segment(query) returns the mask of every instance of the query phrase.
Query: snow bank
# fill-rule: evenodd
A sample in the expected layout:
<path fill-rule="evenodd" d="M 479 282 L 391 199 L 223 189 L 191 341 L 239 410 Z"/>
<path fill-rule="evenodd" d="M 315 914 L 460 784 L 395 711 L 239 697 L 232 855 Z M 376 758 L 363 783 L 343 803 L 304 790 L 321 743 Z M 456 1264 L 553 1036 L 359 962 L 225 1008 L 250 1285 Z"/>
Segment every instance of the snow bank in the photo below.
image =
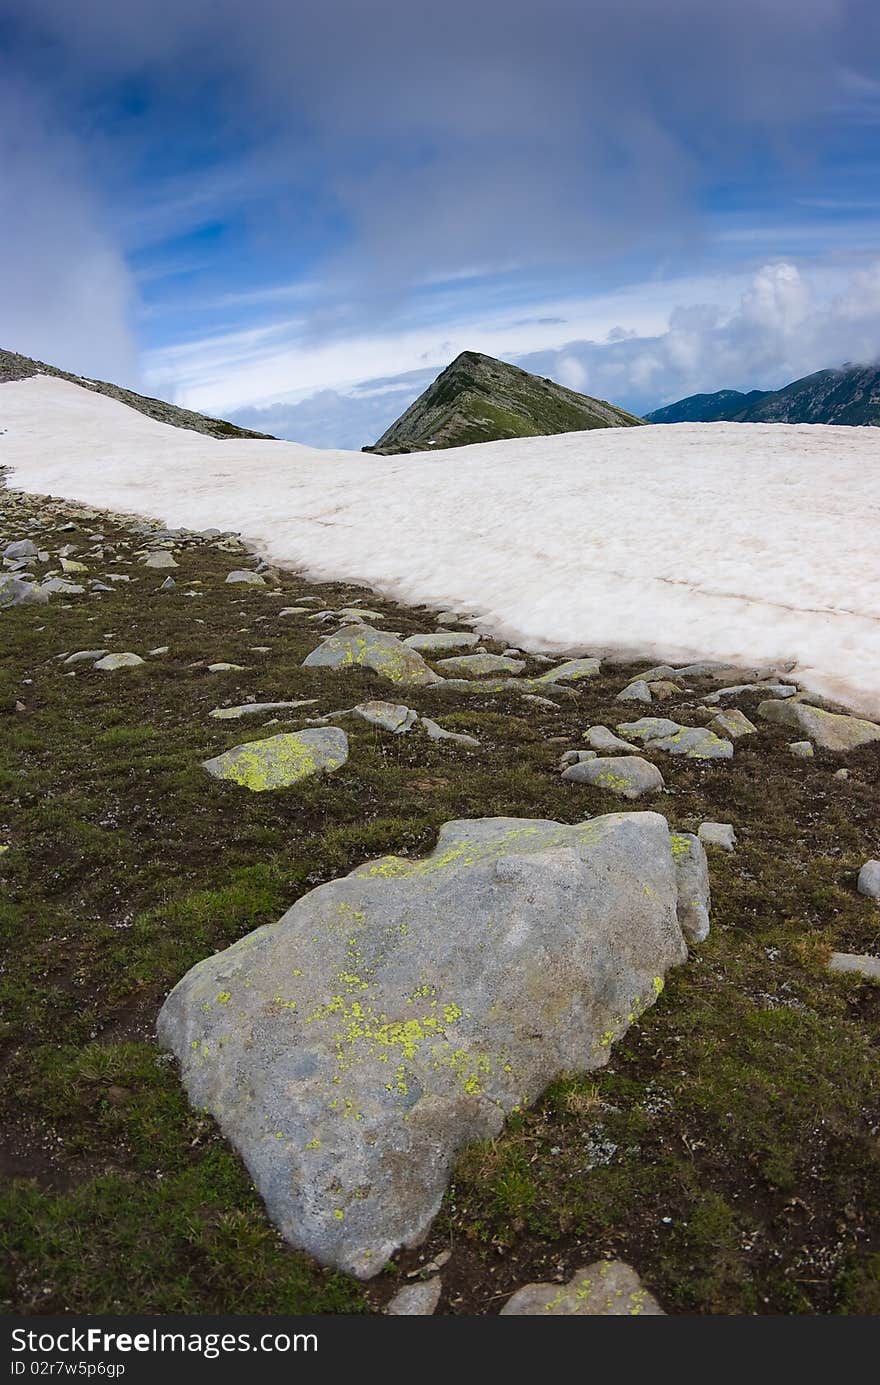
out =
<path fill-rule="evenodd" d="M 313 449 L 288 442 L 220 441 L 155 422 L 113 400 L 60 379 L 38 377 L 0 386 L 0 465 L 10 468 L 9 484 L 110 508 L 157 516 L 169 525 L 238 529 L 270 558 L 315 576 L 359 581 L 402 600 L 449 606 L 479 616 L 486 629 L 532 650 L 644 655 L 657 660 L 727 659 L 749 663 L 797 659 L 797 678 L 808 688 L 846 702 L 867 715 L 880 716 L 880 566 L 876 557 L 880 508 L 880 429 L 744 424 L 654 426 L 518 440 L 393 458 Z"/>

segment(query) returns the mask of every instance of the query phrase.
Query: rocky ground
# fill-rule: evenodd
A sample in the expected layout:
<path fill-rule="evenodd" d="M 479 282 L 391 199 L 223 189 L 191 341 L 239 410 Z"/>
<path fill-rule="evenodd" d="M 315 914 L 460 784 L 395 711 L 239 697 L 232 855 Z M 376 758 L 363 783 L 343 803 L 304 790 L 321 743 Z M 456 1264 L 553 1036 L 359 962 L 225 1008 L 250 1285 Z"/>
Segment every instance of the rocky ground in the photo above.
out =
<path fill-rule="evenodd" d="M 4 939 L 0 1158 L 6 1307 L 20 1312 L 363 1312 L 381 1310 L 403 1286 L 441 1287 L 437 1312 L 494 1314 L 529 1280 L 559 1286 L 551 1304 L 579 1294 L 586 1264 L 624 1260 L 667 1313 L 880 1312 L 880 1100 L 877 1081 L 880 990 L 856 971 L 830 971 L 832 954 L 878 954 L 880 905 L 856 887 L 864 862 L 880 855 L 879 740 L 844 749 L 863 734 L 807 711 L 781 671 L 655 670 L 583 663 L 552 682 L 553 664 L 481 639 L 488 660 L 462 665 L 476 647 L 417 648 L 431 673 L 401 686 L 321 641 L 352 622 L 406 638 L 468 627 L 439 612 L 396 606 L 367 590 L 263 570 L 234 536 L 166 534 L 160 526 L 0 490 L 0 548 L 29 539 L 37 553 L 7 558 L 3 573 L 49 581 L 51 596 L 0 610 L 4 658 L 0 678 L 0 919 Z M 659 810 L 682 833 L 705 827 L 712 888 L 712 932 L 668 978 L 661 997 L 613 1048 L 607 1068 L 557 1080 L 535 1105 L 510 1116 L 501 1135 L 465 1149 L 425 1245 L 399 1254 L 367 1284 L 324 1269 L 284 1244 L 216 1124 L 188 1106 L 174 1060 L 155 1045 L 155 1018 L 168 992 L 193 964 L 279 916 L 312 888 L 381 855 L 427 856 L 447 820 L 502 815 L 574 823 L 623 808 Z M 285 741 L 290 786 L 267 789 L 263 761 L 225 779 L 204 769 L 244 742 L 344 728 L 346 758 L 331 736 L 329 774 L 306 773 Z M 302 702 L 238 716 L 211 716 L 220 709 Z"/>

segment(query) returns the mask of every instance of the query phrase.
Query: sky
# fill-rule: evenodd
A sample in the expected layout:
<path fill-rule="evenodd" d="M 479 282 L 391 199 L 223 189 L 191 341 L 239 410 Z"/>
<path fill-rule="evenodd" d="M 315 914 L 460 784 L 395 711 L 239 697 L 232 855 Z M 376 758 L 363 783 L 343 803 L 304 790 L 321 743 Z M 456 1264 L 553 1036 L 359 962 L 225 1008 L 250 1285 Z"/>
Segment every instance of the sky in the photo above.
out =
<path fill-rule="evenodd" d="M 0 346 L 318 446 L 358 447 L 373 440 L 460 349 L 484 350 L 641 413 L 689 393 L 723 388 L 774 388 L 813 369 L 880 358 L 880 9 L 875 0 L 738 0 L 736 7 L 697 0 L 448 0 L 441 6 L 417 0 L 325 0 L 320 6 L 278 0 L 0 0 Z"/>

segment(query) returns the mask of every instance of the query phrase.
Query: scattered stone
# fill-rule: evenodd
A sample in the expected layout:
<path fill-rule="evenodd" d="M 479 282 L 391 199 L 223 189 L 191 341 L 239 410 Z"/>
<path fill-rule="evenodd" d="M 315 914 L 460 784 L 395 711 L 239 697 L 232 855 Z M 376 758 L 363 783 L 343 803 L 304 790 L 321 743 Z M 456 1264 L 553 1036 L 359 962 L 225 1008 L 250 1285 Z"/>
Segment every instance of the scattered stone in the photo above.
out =
<path fill-rule="evenodd" d="M 405 645 L 422 653 L 440 652 L 452 649 L 465 648 L 472 648 L 479 643 L 479 636 L 472 632 L 450 632 L 412 635 L 402 641 Z"/>
<path fill-rule="evenodd" d="M 667 718 L 653 717 L 643 717 L 633 722 L 617 724 L 617 730 L 623 735 L 628 738 L 636 739 L 644 743 L 674 734 L 682 728 L 678 723 Z"/>
<path fill-rule="evenodd" d="M 147 651 L 149 657 L 159 657 L 168 654 L 170 647 L 166 645 L 167 646 L 161 646 Z"/>
<path fill-rule="evenodd" d="M 162 583 L 158 589 L 160 591 L 169 591 L 176 588 L 177 584 L 173 578 L 167 577 Z M 186 593 L 188 596 L 196 593 Z"/>
<path fill-rule="evenodd" d="M 212 673 L 217 673 L 229 671 L 245 671 L 246 666 L 242 666 L 235 663 L 220 661 L 208 665 L 207 670 Z"/>
<path fill-rule="evenodd" d="M 226 584 L 243 584 L 265 586 L 265 580 L 263 576 L 257 572 L 246 570 L 234 570 L 229 572 L 225 580 Z"/>
<path fill-rule="evenodd" d="M 732 758 L 734 751 L 733 743 L 718 736 L 707 727 L 680 727 L 677 731 L 663 737 L 650 740 L 647 744 L 647 748 L 666 752 L 673 755 L 682 755 L 688 758 L 703 759 Z"/>
<path fill-rule="evenodd" d="M 801 731 L 820 748 L 831 751 L 844 752 L 880 739 L 880 725 L 847 714 L 834 714 L 801 702 L 787 702 L 765 701 L 758 706 L 758 715 L 775 724 Z"/>
<path fill-rule="evenodd" d="M 204 768 L 214 777 L 230 781 L 256 792 L 288 787 L 317 773 L 332 773 L 348 760 L 348 741 L 345 732 L 336 727 L 324 727 L 292 733 L 282 733 L 271 737 L 242 744 L 202 763 Z"/>
<path fill-rule="evenodd" d="M 729 852 L 734 850 L 736 845 L 736 837 L 734 827 L 730 824 L 707 821 L 701 824 L 698 830 L 699 839 L 705 845 L 715 846 Z"/>
<path fill-rule="evenodd" d="M 791 754 L 798 758 L 810 758 L 814 757 L 814 749 L 812 743 L 808 741 L 798 741 L 789 743 L 788 749 Z"/>
<path fill-rule="evenodd" d="M 169 551 L 161 550 L 149 554 L 143 561 L 143 565 L 148 568 L 155 569 L 162 569 L 177 568 L 179 565 Z"/>
<path fill-rule="evenodd" d="M 404 1286 L 391 1300 L 385 1308 L 385 1313 L 389 1315 L 434 1315 L 440 1297 L 442 1286 L 442 1279 L 438 1276 L 428 1280 Z"/>
<path fill-rule="evenodd" d="M 107 655 L 107 649 L 101 649 L 97 650 L 85 650 L 72 653 L 63 659 L 63 664 L 68 665 L 77 664 L 83 662 L 91 662 L 93 663 Z"/>
<path fill-rule="evenodd" d="M 626 687 L 616 696 L 616 700 L 621 701 L 634 700 L 649 703 L 652 701 L 652 693 L 647 683 L 643 680 L 637 680 Z"/>
<path fill-rule="evenodd" d="M 268 715 L 280 711 L 286 711 L 309 705 L 315 705 L 318 699 L 301 699 L 296 701 L 262 702 L 248 703 L 230 707 L 215 708 L 209 714 L 212 718 L 224 720 L 229 719 L 233 720 L 252 715 Z"/>
<path fill-rule="evenodd" d="M 80 574 L 88 572 L 88 567 L 83 563 L 66 558 L 62 558 L 60 561 L 63 572 L 71 574 Z"/>
<path fill-rule="evenodd" d="M 697 837 L 689 833 L 672 833 L 671 838 L 671 847 L 677 875 L 678 887 L 677 918 L 688 943 L 700 943 L 707 937 L 710 930 L 710 893 L 707 857 L 703 844 Z"/>
<path fill-rule="evenodd" d="M 0 609 L 29 604 L 48 604 L 48 595 L 45 589 L 45 584 L 41 586 L 23 580 L 12 575 L 2 574 L 0 578 Z"/>
<path fill-rule="evenodd" d="M 525 666 L 522 660 L 511 659 L 503 656 L 483 652 L 467 655 L 455 656 L 437 661 L 437 667 L 443 670 L 444 674 L 452 678 L 473 678 L 495 674 L 519 674 Z"/>
<path fill-rule="evenodd" d="M 864 979 L 880 983 L 880 957 L 875 957 L 868 954 L 853 954 L 838 952 L 833 952 L 827 964 L 828 970 L 837 973 L 846 973 L 859 975 Z"/>
<path fill-rule="evenodd" d="M 302 606 L 295 606 L 282 608 L 277 614 L 281 617 L 285 617 L 305 615 L 309 614 L 309 608 Z"/>
<path fill-rule="evenodd" d="M 832 777 L 837 780 L 847 780 L 849 777 L 849 769 L 844 767 L 835 771 Z"/>
<path fill-rule="evenodd" d="M 115 671 L 119 669 L 137 666 L 145 662 L 141 657 L 131 652 L 123 652 L 121 653 L 109 654 L 95 662 L 93 668 L 103 671 Z"/>
<path fill-rule="evenodd" d="M 616 1315 L 664 1315 L 664 1311 L 653 1296 L 645 1289 L 635 1271 L 623 1261 L 606 1261 L 596 1262 L 577 1272 L 567 1284 L 541 1283 L 528 1284 L 514 1293 L 500 1310 L 500 1315 L 553 1315 L 557 1316 Z"/>
<path fill-rule="evenodd" d="M 638 678 L 650 684 L 653 681 L 671 680 L 681 673 L 681 670 L 677 670 L 668 665 L 660 665 L 651 668 L 638 674 Z"/>
<path fill-rule="evenodd" d="M 419 653 L 388 633 L 377 631 L 366 625 L 354 625 L 343 629 L 328 638 L 303 661 L 303 667 L 327 667 L 333 669 L 343 669 L 359 666 L 368 667 L 396 683 L 422 686 L 443 682 L 442 678 L 429 667 Z"/>
<path fill-rule="evenodd" d="M 396 734 L 401 734 L 409 731 L 418 719 L 418 712 L 404 705 L 380 700 L 372 700 L 358 705 L 352 709 L 355 715 L 373 725 Z"/>
<path fill-rule="evenodd" d="M 733 740 L 746 735 L 757 733 L 758 729 L 739 709 L 729 709 L 720 712 L 712 718 L 709 724 L 710 728 L 721 736 Z"/>
<path fill-rule="evenodd" d="M 85 593 L 85 588 L 81 585 L 68 582 L 61 578 L 50 578 L 43 581 L 40 588 L 43 593 L 47 593 L 63 595 L 79 595 Z"/>
<path fill-rule="evenodd" d="M 241 1157 L 282 1235 L 323 1262 L 364 1278 L 378 1273 L 400 1244 L 418 1245 L 438 1210 L 458 1151 L 473 1140 L 498 1136 L 506 1113 L 532 1103 L 559 1074 L 582 1073 L 606 1064 L 612 1044 L 660 994 L 665 972 L 688 956 L 677 913 L 678 883 L 667 820 L 657 813 L 616 813 L 569 826 L 551 821 L 497 818 L 446 823 L 430 856 L 417 860 L 393 856 L 367 863 L 300 898 L 278 923 L 257 930 L 194 966 L 169 995 L 158 1018 L 159 1041 L 177 1055 L 192 1105 L 212 1113 Z"/>
<path fill-rule="evenodd" d="M 880 860 L 873 859 L 868 861 L 862 866 L 858 876 L 857 887 L 859 893 L 872 899 L 880 901 Z"/>
<path fill-rule="evenodd" d="M 562 756 L 559 763 L 560 771 L 571 765 L 585 762 L 597 758 L 597 752 L 593 750 L 572 749 L 565 752 Z"/>
<path fill-rule="evenodd" d="M 797 685 L 775 683 L 757 684 L 738 684 L 722 688 L 702 698 L 702 702 L 708 705 L 716 705 L 729 698 L 748 693 L 760 693 L 779 699 L 787 699 L 796 695 L 798 691 Z"/>
<path fill-rule="evenodd" d="M 532 693 L 522 693 L 523 699 L 537 705 L 559 711 L 559 705 L 549 698 Z"/>
<path fill-rule="evenodd" d="M 601 660 L 593 657 L 572 659 L 550 669 L 539 675 L 536 682 L 546 684 L 551 684 L 564 681 L 574 681 L 597 676 L 601 668 Z"/>
<path fill-rule="evenodd" d="M 36 557 L 38 556 L 38 549 L 31 539 L 22 539 L 24 540 L 14 541 L 6 545 L 3 554 L 4 558 L 15 560 Z"/>
<path fill-rule="evenodd" d="M 331 613 L 337 617 L 341 617 L 348 624 L 363 624 L 375 620 L 382 621 L 386 617 L 381 613 L 371 610 L 352 607 L 345 607 Z"/>
<path fill-rule="evenodd" d="M 420 723 L 431 740 L 451 740 L 462 744 L 479 747 L 480 743 L 478 739 L 468 734 L 449 731 L 430 718 L 420 717 Z"/>
<path fill-rule="evenodd" d="M 647 682 L 648 687 L 654 700 L 664 701 L 676 696 L 681 696 L 684 690 L 676 682 L 669 680 L 655 680 Z"/>
<path fill-rule="evenodd" d="M 631 754 L 634 749 L 632 744 L 615 735 L 605 726 L 600 724 L 590 727 L 583 737 L 588 740 L 589 744 L 595 751 L 605 754 L 619 751 L 625 754 Z"/>
<path fill-rule="evenodd" d="M 563 771 L 563 778 L 572 782 L 583 783 L 606 790 L 626 799 L 633 800 L 646 794 L 661 791 L 664 787 L 664 782 L 660 769 L 638 755 L 625 756 L 601 757 L 576 763 Z"/>

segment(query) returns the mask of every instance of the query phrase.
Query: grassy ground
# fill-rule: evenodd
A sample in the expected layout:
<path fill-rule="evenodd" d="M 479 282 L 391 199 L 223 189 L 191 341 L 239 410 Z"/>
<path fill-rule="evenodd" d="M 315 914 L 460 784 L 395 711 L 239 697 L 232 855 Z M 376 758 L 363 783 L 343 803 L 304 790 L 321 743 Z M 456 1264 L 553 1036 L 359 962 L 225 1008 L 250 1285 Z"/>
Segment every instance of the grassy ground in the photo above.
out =
<path fill-rule="evenodd" d="M 384 628 L 408 633 L 435 628 L 430 612 L 397 607 L 365 590 L 281 576 L 282 593 L 224 585 L 225 573 L 249 560 L 206 544 L 178 553 L 177 590 L 158 594 L 164 574 L 137 566 L 133 534 L 112 518 L 83 518 L 74 532 L 60 530 L 72 509 L 0 491 L 0 538 L 21 538 L 40 519 L 47 549 L 72 542 L 83 559 L 94 531 L 105 534 L 103 560 L 85 557 L 91 575 L 128 574 L 113 590 L 0 613 L 0 867 L 1 1219 L 5 1266 L 0 1298 L 13 1311 L 356 1312 L 380 1308 L 406 1275 L 449 1248 L 440 1312 L 491 1313 L 525 1280 L 565 1278 L 581 1264 L 612 1253 L 630 1261 L 670 1313 L 880 1312 L 879 988 L 825 973 L 828 950 L 878 951 L 880 910 L 855 892 L 857 867 L 880 852 L 879 748 L 803 761 L 789 755 L 785 732 L 771 728 L 738 743 L 733 761 L 702 764 L 658 756 L 670 794 L 646 803 L 686 830 L 708 817 L 736 825 L 738 851 L 712 854 L 713 932 L 597 1074 L 558 1082 L 534 1109 L 511 1120 L 500 1139 L 465 1151 L 429 1241 L 365 1286 L 317 1266 L 279 1241 L 240 1163 L 210 1120 L 188 1109 L 173 1063 L 153 1042 L 154 1017 L 167 991 L 194 962 L 280 914 L 308 889 L 386 851 L 421 855 L 447 818 L 498 813 L 572 821 L 620 807 L 602 791 L 561 782 L 555 765 L 591 723 L 630 720 L 640 708 L 613 702 L 626 677 L 615 669 L 542 709 L 516 695 L 407 690 L 408 705 L 481 739 L 480 749 L 384 733 L 349 719 L 350 761 L 331 778 L 260 796 L 208 778 L 199 761 L 260 733 L 259 723 L 210 720 L 213 706 L 314 696 L 318 714 L 390 692 L 373 674 L 300 669 L 322 626 L 276 613 L 304 594 L 323 606 L 364 605 L 385 612 Z M 58 654 L 92 647 L 145 652 L 167 644 L 169 653 L 115 674 L 60 666 Z M 705 683 L 659 709 L 696 725 Z M 208 662 L 243 663 L 245 672 L 209 673 Z"/>

